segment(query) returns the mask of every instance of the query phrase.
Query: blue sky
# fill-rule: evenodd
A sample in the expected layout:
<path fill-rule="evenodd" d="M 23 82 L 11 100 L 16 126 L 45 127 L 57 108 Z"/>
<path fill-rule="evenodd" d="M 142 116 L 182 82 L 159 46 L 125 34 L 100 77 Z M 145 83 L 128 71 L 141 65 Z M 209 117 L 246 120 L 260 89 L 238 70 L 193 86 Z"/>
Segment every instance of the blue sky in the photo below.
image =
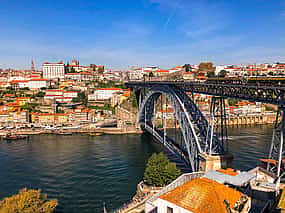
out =
<path fill-rule="evenodd" d="M 217 64 L 243 64 L 253 62 L 268 62 L 285 61 L 285 0 L 148 0 L 41 0 L 0 0 L 0 67 L 25 68 L 29 67 L 32 58 L 35 62 L 38 69 L 44 61 L 55 62 L 59 60 L 70 61 L 74 58 L 79 59 L 81 64 L 100 64 L 113 68 L 127 68 L 131 65 L 158 65 L 164 68 L 187 63 L 195 64 L 204 61 L 211 61 Z"/>

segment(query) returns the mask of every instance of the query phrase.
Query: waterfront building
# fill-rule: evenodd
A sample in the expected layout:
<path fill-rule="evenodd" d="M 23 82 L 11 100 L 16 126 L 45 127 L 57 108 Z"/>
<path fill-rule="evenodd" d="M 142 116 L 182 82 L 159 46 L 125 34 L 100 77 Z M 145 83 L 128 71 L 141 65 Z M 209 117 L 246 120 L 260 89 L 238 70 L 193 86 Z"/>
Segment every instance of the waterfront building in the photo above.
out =
<path fill-rule="evenodd" d="M 68 122 L 68 118 L 67 113 L 30 113 L 31 115 L 31 119 L 32 123 L 38 124 L 41 125 L 51 125 L 62 124 L 66 124 Z"/>
<path fill-rule="evenodd" d="M 123 91 L 123 89 L 121 88 L 99 88 L 101 89 L 96 90 L 93 96 L 89 96 L 90 98 L 94 98 L 94 100 L 104 100 L 111 99 L 113 94 L 118 92 L 122 93 Z"/>
<path fill-rule="evenodd" d="M 78 92 L 76 91 L 66 91 L 58 89 L 53 89 L 55 90 L 46 90 L 46 95 L 45 93 L 44 100 L 47 101 L 55 101 L 63 103 L 63 102 L 70 103 L 72 100 L 72 98 L 76 98 L 78 96 Z"/>
<path fill-rule="evenodd" d="M 62 79 L 64 78 L 65 70 L 65 65 L 60 61 L 57 63 L 49 63 L 47 62 L 42 65 L 43 73 L 43 77 L 47 79 Z"/>
<path fill-rule="evenodd" d="M 28 123 L 28 112 L 26 111 L 1 111 L 0 114 L 0 123 L 2 126 L 5 125 L 14 125 L 19 123 L 24 124 L 24 123 Z"/>
<path fill-rule="evenodd" d="M 68 112 L 68 122 L 73 123 L 84 123 L 92 121 L 92 115 L 94 115 L 94 111 L 91 110 L 87 108 L 82 107 L 78 107 L 75 109 L 73 109 Z"/>
<path fill-rule="evenodd" d="M 110 102 L 112 107 L 116 106 L 116 105 L 120 104 L 126 100 L 127 100 L 130 95 L 130 91 L 128 90 L 127 90 L 123 93 L 121 92 L 117 92 L 113 93 L 112 98 L 111 96 L 111 100 Z"/>

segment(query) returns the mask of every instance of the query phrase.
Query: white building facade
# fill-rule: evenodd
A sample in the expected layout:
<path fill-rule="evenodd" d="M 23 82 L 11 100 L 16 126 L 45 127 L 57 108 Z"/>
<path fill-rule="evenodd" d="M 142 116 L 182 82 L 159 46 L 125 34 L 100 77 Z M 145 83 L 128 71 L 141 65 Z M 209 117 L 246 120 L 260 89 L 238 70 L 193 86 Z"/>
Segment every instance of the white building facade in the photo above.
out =
<path fill-rule="evenodd" d="M 119 92 L 123 92 L 123 89 L 119 88 L 103 88 L 96 90 L 94 94 L 94 99 L 97 100 L 106 100 L 111 98 L 113 94 Z"/>
<path fill-rule="evenodd" d="M 35 89 L 46 88 L 50 85 L 48 83 L 50 82 L 46 79 L 42 79 L 38 78 L 40 79 L 30 79 L 29 82 L 28 87 L 31 89 Z"/>
<path fill-rule="evenodd" d="M 43 71 L 43 77 L 47 79 L 58 79 L 58 78 L 62 79 L 64 78 L 65 70 L 65 65 L 61 62 L 57 63 L 45 63 L 42 65 Z"/>

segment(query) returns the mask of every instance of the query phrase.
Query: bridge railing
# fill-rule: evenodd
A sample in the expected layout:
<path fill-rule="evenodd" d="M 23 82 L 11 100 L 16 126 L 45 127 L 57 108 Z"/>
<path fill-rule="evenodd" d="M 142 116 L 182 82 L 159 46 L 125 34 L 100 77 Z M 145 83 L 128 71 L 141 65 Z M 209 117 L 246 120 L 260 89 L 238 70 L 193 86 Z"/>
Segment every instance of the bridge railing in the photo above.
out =
<path fill-rule="evenodd" d="M 203 82 L 184 81 L 180 82 L 170 81 L 165 81 L 135 82 L 129 81 L 124 84 L 129 88 L 146 88 L 144 87 L 150 88 L 154 86 L 166 85 L 179 88 L 185 91 L 196 93 L 227 97 L 232 98 L 236 98 L 245 100 L 254 101 L 272 104 L 281 106 L 285 104 L 285 88 L 283 84 L 281 87 L 278 85 L 267 86 L 256 84 L 257 85 L 239 84 L 218 84 Z"/>

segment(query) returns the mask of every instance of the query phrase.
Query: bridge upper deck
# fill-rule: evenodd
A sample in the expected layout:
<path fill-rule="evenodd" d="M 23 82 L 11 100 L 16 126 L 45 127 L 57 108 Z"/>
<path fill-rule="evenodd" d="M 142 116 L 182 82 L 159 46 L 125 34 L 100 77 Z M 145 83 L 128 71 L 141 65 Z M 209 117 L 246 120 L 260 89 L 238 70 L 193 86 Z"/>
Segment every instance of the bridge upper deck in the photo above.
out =
<path fill-rule="evenodd" d="M 285 87 L 281 87 L 277 85 L 267 86 L 257 85 L 235 84 L 217 84 L 201 82 L 185 81 L 130 81 L 125 83 L 126 87 L 135 89 L 148 88 L 163 85 L 167 85 L 171 87 L 175 87 L 187 92 L 212 95 L 217 96 L 242 99 L 252 101 L 273 104 L 281 106 L 285 106 Z"/>

